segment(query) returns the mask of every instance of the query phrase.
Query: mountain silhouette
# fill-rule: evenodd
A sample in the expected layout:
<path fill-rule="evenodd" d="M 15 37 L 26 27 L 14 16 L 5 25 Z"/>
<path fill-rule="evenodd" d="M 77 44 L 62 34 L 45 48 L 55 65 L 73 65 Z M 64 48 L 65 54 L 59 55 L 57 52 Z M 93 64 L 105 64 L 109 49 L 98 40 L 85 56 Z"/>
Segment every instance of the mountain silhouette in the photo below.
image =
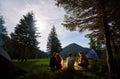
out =
<path fill-rule="evenodd" d="M 73 44 L 69 44 L 68 46 L 64 47 L 62 52 L 60 52 L 60 53 L 62 57 L 67 57 L 70 52 L 73 56 L 78 56 L 78 52 L 80 52 L 80 51 L 86 54 L 89 50 L 92 50 L 90 48 L 86 48 L 79 45 L 75 43 L 71 43 Z"/>

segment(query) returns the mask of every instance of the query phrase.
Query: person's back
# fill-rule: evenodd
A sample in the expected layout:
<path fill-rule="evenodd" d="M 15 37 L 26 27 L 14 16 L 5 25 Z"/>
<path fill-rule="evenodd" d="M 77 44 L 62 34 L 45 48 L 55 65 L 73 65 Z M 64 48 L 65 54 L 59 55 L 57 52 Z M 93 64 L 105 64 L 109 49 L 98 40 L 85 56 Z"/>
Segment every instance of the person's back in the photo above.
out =
<path fill-rule="evenodd" d="M 74 70 L 74 59 L 71 55 L 73 54 L 69 54 L 69 55 L 66 60 L 67 64 L 67 69 L 70 70 Z"/>
<path fill-rule="evenodd" d="M 62 57 L 60 55 L 56 55 L 56 68 L 57 70 L 61 70 L 62 68 L 62 63 L 61 63 L 62 61 Z"/>
<path fill-rule="evenodd" d="M 51 70 L 55 70 L 56 68 L 56 63 L 55 52 L 51 58 L 50 57 L 50 61 L 49 65 L 51 68 Z"/>

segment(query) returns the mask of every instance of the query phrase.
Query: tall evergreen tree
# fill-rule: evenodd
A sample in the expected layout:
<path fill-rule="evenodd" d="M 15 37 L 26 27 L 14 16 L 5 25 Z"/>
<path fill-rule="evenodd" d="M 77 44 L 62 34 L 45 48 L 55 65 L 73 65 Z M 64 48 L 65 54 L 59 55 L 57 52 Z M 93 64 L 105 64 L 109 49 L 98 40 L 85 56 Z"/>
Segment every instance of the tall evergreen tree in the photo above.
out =
<path fill-rule="evenodd" d="M 38 49 L 38 45 L 39 43 L 36 38 L 39 36 L 36 29 L 35 24 L 34 16 L 33 12 L 28 12 L 25 16 L 24 14 L 22 19 L 20 19 L 20 23 L 16 25 L 18 26 L 15 27 L 15 29 L 14 33 L 11 33 L 11 38 L 13 47 L 15 51 L 14 51 L 17 55 L 18 58 L 23 61 L 24 59 L 26 60 L 32 56 L 33 54 L 34 56 L 34 54 Z"/>
<path fill-rule="evenodd" d="M 47 49 L 51 56 L 54 52 L 60 53 L 62 49 L 61 46 L 61 44 L 57 36 L 55 27 L 53 26 L 50 33 L 48 37 L 47 45 Z"/>
<path fill-rule="evenodd" d="M 10 39 L 6 30 L 6 27 L 3 25 L 5 24 L 4 20 L 2 16 L 0 16 L 0 47 L 4 49 L 5 51 L 10 52 Z"/>
<path fill-rule="evenodd" d="M 4 25 L 4 21 L 2 16 L 0 16 L 0 47 L 2 47 L 3 43 L 3 34 L 7 32 L 6 31 Z"/>

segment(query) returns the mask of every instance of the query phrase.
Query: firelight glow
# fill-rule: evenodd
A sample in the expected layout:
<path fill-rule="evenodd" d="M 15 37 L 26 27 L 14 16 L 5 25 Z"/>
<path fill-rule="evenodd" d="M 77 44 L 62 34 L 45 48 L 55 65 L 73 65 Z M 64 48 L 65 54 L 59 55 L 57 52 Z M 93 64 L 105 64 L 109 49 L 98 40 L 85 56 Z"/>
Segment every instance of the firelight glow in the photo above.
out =
<path fill-rule="evenodd" d="M 77 70 L 81 70 L 83 68 L 79 66 L 78 65 L 77 61 L 76 60 L 74 64 L 74 69 Z M 66 69 L 67 65 L 67 62 L 65 60 L 63 64 L 63 69 Z"/>

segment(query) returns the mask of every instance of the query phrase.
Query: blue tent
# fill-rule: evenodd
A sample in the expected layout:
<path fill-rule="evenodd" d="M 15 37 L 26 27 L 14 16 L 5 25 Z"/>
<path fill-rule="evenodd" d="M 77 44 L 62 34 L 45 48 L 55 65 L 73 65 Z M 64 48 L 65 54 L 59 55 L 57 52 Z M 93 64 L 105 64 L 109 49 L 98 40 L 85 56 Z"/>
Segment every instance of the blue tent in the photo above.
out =
<path fill-rule="evenodd" d="M 97 60 L 100 58 L 98 56 L 94 49 L 89 50 L 86 54 L 86 57 L 90 59 Z"/>

